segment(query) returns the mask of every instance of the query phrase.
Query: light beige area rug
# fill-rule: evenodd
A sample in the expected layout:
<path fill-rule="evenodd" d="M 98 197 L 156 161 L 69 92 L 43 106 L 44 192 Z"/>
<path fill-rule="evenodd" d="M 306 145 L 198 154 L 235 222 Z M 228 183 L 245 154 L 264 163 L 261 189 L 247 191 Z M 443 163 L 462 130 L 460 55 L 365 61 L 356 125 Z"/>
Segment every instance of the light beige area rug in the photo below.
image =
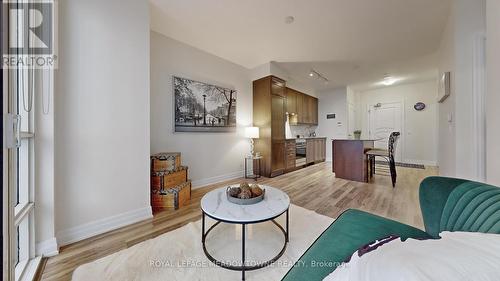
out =
<path fill-rule="evenodd" d="M 200 220 L 129 248 L 77 268 L 73 275 L 73 281 L 86 281 L 111 280 L 177 281 L 212 280 L 216 281 L 241 280 L 241 273 L 218 267 L 209 261 L 203 252 L 201 240 L 201 220 Z M 289 269 L 334 220 L 330 218 L 291 204 L 290 211 L 290 241 L 284 254 L 275 264 L 265 268 L 246 272 L 246 280 L 272 281 L 281 280 Z M 271 221 L 247 226 L 246 252 L 248 264 L 268 260 L 277 255 L 283 246 L 284 240 L 283 234 Z M 230 262 L 238 266 L 241 262 L 241 226 L 221 223 L 211 232 L 206 239 L 207 250 L 220 261 Z M 285 215 L 276 220 L 284 227 Z M 213 220 L 207 219 L 207 224 L 213 224 Z"/>

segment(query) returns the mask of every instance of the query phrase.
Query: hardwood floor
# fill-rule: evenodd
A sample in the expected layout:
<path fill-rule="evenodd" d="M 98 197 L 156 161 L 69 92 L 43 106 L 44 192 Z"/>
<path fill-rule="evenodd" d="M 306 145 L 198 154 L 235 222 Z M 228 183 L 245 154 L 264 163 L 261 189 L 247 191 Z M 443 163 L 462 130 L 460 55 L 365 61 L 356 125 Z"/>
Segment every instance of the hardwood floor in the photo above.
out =
<path fill-rule="evenodd" d="M 258 183 L 270 185 L 281 189 L 288 193 L 293 204 L 315 211 L 321 214 L 335 218 L 345 210 L 351 208 L 356 208 L 396 220 L 423 229 L 423 224 L 418 201 L 418 187 L 421 180 L 428 176 L 437 175 L 437 167 L 428 167 L 424 170 L 398 167 L 398 181 L 395 189 L 391 187 L 390 177 L 386 176 L 376 175 L 371 183 L 359 183 L 335 178 L 331 170 L 331 163 L 322 163 L 271 179 L 260 179 Z M 190 222 L 198 220 L 201 216 L 199 204 L 201 197 L 210 190 L 232 183 L 239 183 L 243 179 L 238 179 L 193 190 L 191 204 L 177 211 L 166 211 L 155 215 L 153 219 L 148 220 L 60 248 L 60 255 L 44 260 L 38 278 L 42 280 L 70 280 L 72 273 L 78 266 L 95 260 L 180 227 Z"/>

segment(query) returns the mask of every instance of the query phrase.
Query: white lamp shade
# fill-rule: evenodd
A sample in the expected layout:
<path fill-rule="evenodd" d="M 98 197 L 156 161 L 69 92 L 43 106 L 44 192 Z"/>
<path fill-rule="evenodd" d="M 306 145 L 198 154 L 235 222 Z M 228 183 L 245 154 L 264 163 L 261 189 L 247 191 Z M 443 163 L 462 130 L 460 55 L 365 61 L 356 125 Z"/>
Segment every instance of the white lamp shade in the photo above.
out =
<path fill-rule="evenodd" d="M 259 137 L 259 128 L 257 127 L 249 127 L 245 128 L 245 137 L 247 138 L 258 139 Z"/>

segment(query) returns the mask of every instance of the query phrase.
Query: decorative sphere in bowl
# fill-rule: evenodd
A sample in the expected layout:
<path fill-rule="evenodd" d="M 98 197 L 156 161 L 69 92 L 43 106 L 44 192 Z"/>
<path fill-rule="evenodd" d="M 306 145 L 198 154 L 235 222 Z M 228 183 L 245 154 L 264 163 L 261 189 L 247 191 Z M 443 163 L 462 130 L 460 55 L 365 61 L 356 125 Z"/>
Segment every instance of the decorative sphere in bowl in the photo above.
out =
<path fill-rule="evenodd" d="M 229 195 L 236 198 L 241 192 L 241 188 L 239 187 L 231 187 L 228 192 Z"/>
<path fill-rule="evenodd" d="M 255 184 L 250 185 L 246 182 L 236 186 L 231 186 L 227 187 L 226 193 L 228 201 L 235 204 L 244 205 L 248 205 L 255 204 L 263 200 L 264 200 L 265 190 L 260 187 L 259 185 Z"/>
<path fill-rule="evenodd" d="M 263 191 L 257 184 L 253 184 L 251 187 L 251 192 L 253 196 L 253 197 L 257 197 L 262 195 Z"/>

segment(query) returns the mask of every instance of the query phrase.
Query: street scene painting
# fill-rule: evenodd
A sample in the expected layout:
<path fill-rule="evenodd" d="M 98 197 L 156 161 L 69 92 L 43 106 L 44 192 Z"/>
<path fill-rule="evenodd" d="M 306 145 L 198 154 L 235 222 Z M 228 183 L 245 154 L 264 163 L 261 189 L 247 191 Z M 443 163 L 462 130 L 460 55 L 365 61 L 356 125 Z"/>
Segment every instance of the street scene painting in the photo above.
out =
<path fill-rule="evenodd" d="M 236 130 L 236 90 L 213 85 L 184 78 L 174 76 L 173 81 L 175 105 L 175 132 L 232 132 Z"/>

